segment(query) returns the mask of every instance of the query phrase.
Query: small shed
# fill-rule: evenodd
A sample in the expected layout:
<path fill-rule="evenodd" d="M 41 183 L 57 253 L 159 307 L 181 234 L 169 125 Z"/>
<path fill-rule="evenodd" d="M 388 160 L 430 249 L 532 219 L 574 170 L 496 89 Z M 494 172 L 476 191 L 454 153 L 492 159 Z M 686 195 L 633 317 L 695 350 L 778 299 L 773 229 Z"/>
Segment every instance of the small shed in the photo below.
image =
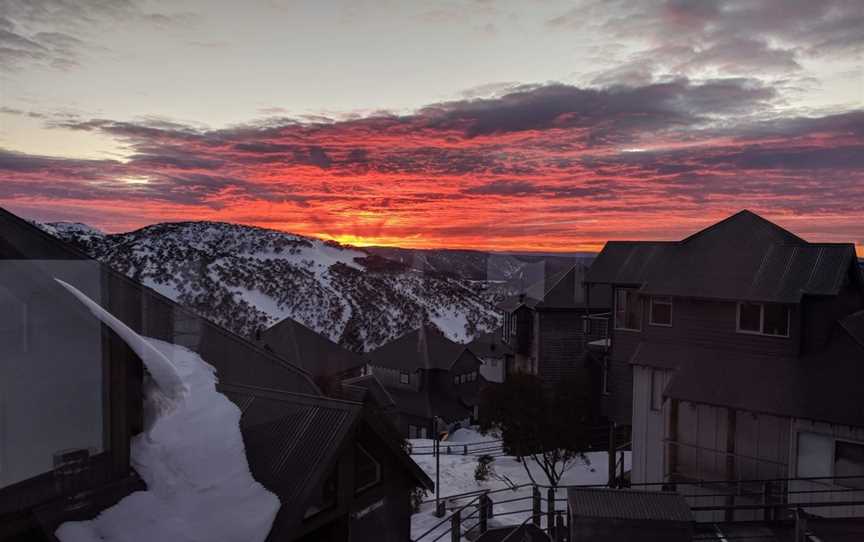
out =
<path fill-rule="evenodd" d="M 688 504 L 680 494 L 668 492 L 642 491 L 592 488 L 569 488 L 568 493 L 569 519 L 571 542 L 615 542 L 623 540 L 635 542 L 690 542 L 693 537 L 693 517 Z"/>

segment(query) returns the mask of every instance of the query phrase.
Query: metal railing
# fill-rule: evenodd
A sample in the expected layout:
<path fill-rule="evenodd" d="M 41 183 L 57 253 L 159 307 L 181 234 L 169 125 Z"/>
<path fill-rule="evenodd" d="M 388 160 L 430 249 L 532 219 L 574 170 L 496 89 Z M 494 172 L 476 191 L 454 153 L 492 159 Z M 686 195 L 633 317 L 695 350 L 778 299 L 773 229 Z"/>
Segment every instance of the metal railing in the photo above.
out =
<path fill-rule="evenodd" d="M 864 483 L 864 476 L 844 476 L 838 477 L 771 478 L 751 480 L 709 480 L 635 483 L 626 485 L 628 489 L 675 491 L 689 502 L 697 526 L 721 524 L 762 522 L 768 524 L 796 522 L 819 516 L 860 519 L 864 522 L 864 489 L 843 487 L 844 481 L 855 480 Z M 436 542 L 449 533 L 452 542 L 459 542 L 466 534 L 475 530 L 486 532 L 489 518 L 527 514 L 522 522 L 509 526 L 515 528 L 504 540 L 529 522 L 548 533 L 552 540 L 566 542 L 569 538 L 569 524 L 566 493 L 571 488 L 580 489 L 606 487 L 598 484 L 583 484 L 552 486 L 540 484 L 524 484 L 519 486 L 450 496 L 446 499 L 451 502 L 464 498 L 472 498 L 418 537 L 412 542 Z M 522 490 L 531 487 L 531 494 L 496 501 L 492 496 L 508 491 Z M 496 511 L 495 506 L 522 502 L 527 504 L 514 510 Z M 815 489 L 790 489 L 801 483 L 817 484 Z M 428 536 L 446 523 L 449 527 L 434 538 Z M 714 499 L 723 504 L 699 504 L 699 500 Z M 479 519 L 468 528 L 463 530 L 466 522 L 475 517 Z M 470 506 L 475 508 L 470 513 L 466 512 Z"/>

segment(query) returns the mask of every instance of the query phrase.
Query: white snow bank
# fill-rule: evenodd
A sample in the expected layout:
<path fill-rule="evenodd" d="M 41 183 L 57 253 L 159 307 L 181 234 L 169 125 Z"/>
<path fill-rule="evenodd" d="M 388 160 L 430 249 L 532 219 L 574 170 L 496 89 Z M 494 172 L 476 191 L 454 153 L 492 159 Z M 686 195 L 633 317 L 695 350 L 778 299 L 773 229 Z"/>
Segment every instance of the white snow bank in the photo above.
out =
<path fill-rule="evenodd" d="M 142 337 L 124 325 L 118 332 L 138 354 L 155 363 L 154 384 L 145 387 L 145 422 L 150 430 L 133 438 L 131 444 L 132 465 L 147 485 L 147 490 L 131 494 L 90 521 L 63 523 L 54 534 L 63 542 L 147 542 L 154 541 L 187 542 L 211 541 L 232 542 L 263 541 L 267 537 L 280 505 L 278 498 L 255 480 L 250 473 L 239 425 L 241 411 L 214 387 L 217 381 L 214 368 L 189 349 L 154 339 Z M 186 391 L 184 400 L 174 403 L 173 411 L 167 412 L 160 404 L 164 399 L 156 373 L 173 389 L 179 389 L 175 377 Z M 117 321 L 86 296 L 66 285 L 98 318 L 113 328 Z"/>

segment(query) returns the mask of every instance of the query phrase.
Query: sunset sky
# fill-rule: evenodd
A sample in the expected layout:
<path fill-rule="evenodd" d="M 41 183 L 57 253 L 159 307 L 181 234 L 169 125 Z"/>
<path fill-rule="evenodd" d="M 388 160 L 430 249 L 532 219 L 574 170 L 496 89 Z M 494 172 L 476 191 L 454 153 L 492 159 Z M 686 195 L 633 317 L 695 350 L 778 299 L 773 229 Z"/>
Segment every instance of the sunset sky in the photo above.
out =
<path fill-rule="evenodd" d="M 157 222 L 202 219 L 246 223 L 357 244 L 543 251 L 596 251 L 608 239 L 677 239 L 743 208 L 750 208 L 811 241 L 854 242 L 864 258 L 864 3 L 860 0 L 587 1 L 493 0 L 434 2 L 383 0 L 315 1 L 0 0 L 0 205 L 31 219 L 81 221 L 113 233 Z"/>

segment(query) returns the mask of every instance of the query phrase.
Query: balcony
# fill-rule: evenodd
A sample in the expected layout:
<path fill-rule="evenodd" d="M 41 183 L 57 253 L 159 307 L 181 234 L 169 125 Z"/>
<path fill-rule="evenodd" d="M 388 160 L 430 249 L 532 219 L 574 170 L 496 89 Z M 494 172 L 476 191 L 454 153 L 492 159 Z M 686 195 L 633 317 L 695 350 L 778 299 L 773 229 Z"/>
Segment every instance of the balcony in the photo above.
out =
<path fill-rule="evenodd" d="M 582 321 L 585 345 L 589 349 L 606 352 L 611 345 L 611 337 L 609 332 L 610 328 L 611 312 L 605 312 L 583 316 Z"/>

